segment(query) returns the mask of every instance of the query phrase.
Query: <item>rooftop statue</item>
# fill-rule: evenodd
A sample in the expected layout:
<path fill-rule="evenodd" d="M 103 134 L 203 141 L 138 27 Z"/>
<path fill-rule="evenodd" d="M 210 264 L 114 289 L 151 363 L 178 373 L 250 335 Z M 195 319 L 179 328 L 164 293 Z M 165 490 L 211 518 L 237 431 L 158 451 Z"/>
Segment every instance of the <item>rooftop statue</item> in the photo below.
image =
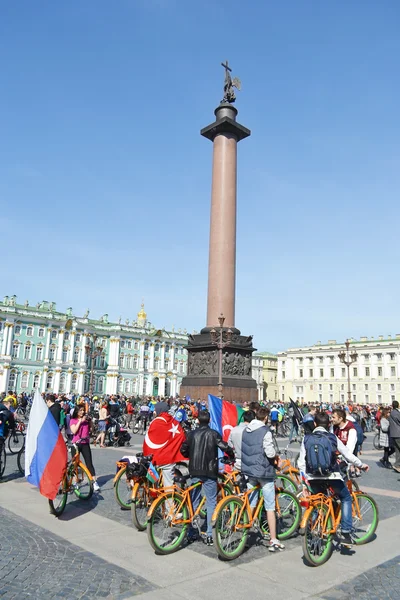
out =
<path fill-rule="evenodd" d="M 241 84 L 240 80 L 236 77 L 232 79 L 231 74 L 232 69 L 228 66 L 228 61 L 225 63 L 221 63 L 225 70 L 224 93 L 223 99 L 222 99 L 221 103 L 235 103 L 236 97 L 233 87 L 240 91 L 241 89 Z"/>

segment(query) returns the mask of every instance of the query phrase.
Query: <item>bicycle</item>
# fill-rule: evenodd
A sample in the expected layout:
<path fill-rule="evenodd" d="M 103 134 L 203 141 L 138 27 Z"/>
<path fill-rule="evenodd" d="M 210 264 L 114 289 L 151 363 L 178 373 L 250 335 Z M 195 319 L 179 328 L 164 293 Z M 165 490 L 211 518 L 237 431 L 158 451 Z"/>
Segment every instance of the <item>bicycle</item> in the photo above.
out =
<path fill-rule="evenodd" d="M 76 451 L 75 455 L 67 464 L 56 498 L 53 500 L 49 500 L 50 513 L 57 517 L 61 516 L 64 511 L 68 497 L 68 493 L 73 492 L 80 500 L 89 500 L 93 494 L 93 478 L 86 466 L 80 461 L 80 454 L 77 442 L 72 445 Z"/>
<path fill-rule="evenodd" d="M 175 552 L 181 548 L 185 540 L 190 525 L 195 527 L 200 531 L 199 519 L 204 513 L 205 496 L 202 497 L 195 511 L 191 499 L 191 492 L 203 484 L 200 481 L 186 488 L 186 483 L 191 475 L 187 474 L 176 478 L 174 489 L 161 493 L 152 503 L 148 512 L 148 525 L 147 530 L 149 543 L 157 554 L 167 555 Z"/>
<path fill-rule="evenodd" d="M 128 463 L 124 461 L 117 461 L 117 472 L 113 480 L 114 490 L 116 500 L 123 510 L 131 510 L 133 489 L 135 483 L 140 482 L 144 485 L 148 484 L 146 477 L 151 460 L 151 456 L 144 457 L 140 452 L 135 456 L 139 459 L 137 463 Z"/>
<path fill-rule="evenodd" d="M 380 443 L 380 433 L 378 430 L 378 433 L 376 433 L 373 439 L 373 445 L 376 450 L 382 450 L 383 448 Z"/>
<path fill-rule="evenodd" d="M 254 528 L 264 539 L 269 533 L 266 512 L 261 487 L 257 485 L 245 491 L 238 496 L 234 495 L 223 498 L 217 505 L 212 518 L 213 528 L 213 540 L 219 556 L 222 560 L 232 560 L 238 557 L 244 552 L 249 532 Z M 275 507 L 277 534 L 278 540 L 284 540 L 292 536 L 299 527 L 301 516 L 301 509 L 300 504 L 296 496 L 287 490 L 277 489 L 275 493 Z M 257 505 L 252 509 L 250 502 L 250 496 L 258 490 L 259 498 Z"/>
<path fill-rule="evenodd" d="M 15 428 L 11 430 L 8 436 L 7 443 L 8 449 L 11 454 L 17 454 L 24 445 L 25 443 L 25 425 L 21 422 L 17 422 Z"/>
<path fill-rule="evenodd" d="M 305 563 L 310 566 L 319 566 L 328 561 L 334 550 L 333 539 L 339 527 L 341 518 L 341 508 L 340 501 L 335 498 L 334 492 L 327 483 L 327 493 L 318 493 L 302 499 L 301 503 L 306 509 L 300 527 L 300 531 L 303 536 L 302 543 Z M 374 535 L 378 525 L 379 519 L 378 507 L 374 499 L 365 493 L 353 490 L 351 481 L 347 483 L 352 499 L 353 531 L 352 535 L 356 545 L 361 545 L 370 541 Z"/>
<path fill-rule="evenodd" d="M 19 471 L 21 475 L 25 475 L 25 440 L 24 438 L 24 443 L 22 447 L 19 451 L 17 457 L 17 464 Z"/>

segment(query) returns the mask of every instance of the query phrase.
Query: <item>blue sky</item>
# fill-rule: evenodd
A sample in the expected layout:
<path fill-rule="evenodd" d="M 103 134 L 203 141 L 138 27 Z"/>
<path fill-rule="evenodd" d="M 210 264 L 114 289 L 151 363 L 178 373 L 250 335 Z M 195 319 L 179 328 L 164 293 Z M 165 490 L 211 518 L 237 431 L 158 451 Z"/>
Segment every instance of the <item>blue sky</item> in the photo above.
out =
<path fill-rule="evenodd" d="M 0 3 L 1 92 L 0 97 L 0 222 L 3 253 L 1 280 L 4 295 L 17 294 L 20 301 L 54 300 L 60 309 L 70 306 L 80 315 L 89 307 L 94 318 L 108 311 L 110 319 L 135 318 L 143 296 L 149 319 L 158 326 L 200 329 L 205 323 L 212 146 L 198 131 L 212 121 L 214 109 L 220 100 L 224 72 L 219 63 L 227 58 L 243 85 L 237 101 L 240 122 L 252 130 L 252 136 L 239 145 L 236 325 L 246 334 L 253 334 L 256 347 L 275 351 L 329 339 L 399 333 L 400 260 L 399 229 L 400 150 L 399 111 L 400 4 L 397 0 L 277 1 L 207 0 L 70 0 L 66 2 L 21 0 Z"/>

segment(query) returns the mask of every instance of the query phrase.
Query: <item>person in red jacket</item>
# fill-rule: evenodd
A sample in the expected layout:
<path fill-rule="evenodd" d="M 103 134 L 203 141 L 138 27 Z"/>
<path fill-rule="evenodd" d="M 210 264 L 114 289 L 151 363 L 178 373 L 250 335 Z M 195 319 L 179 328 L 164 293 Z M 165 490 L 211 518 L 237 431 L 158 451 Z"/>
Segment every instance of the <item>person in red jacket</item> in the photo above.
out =
<path fill-rule="evenodd" d="M 163 474 L 164 486 L 169 487 L 173 485 L 174 468 L 177 461 L 184 461 L 186 460 L 179 450 L 186 437 L 181 425 L 172 415 L 168 414 L 169 408 L 167 402 L 158 402 L 155 406 L 154 411 L 156 416 L 152 421 L 146 434 L 143 444 L 143 455 L 152 455 L 152 464 L 162 468 Z"/>
<path fill-rule="evenodd" d="M 332 411 L 332 416 L 333 432 L 336 436 L 348 449 L 351 454 L 357 455 L 356 447 L 357 445 L 357 431 L 351 419 L 354 417 L 347 416 L 345 410 L 337 408 Z M 358 470 L 356 474 L 360 474 Z"/>

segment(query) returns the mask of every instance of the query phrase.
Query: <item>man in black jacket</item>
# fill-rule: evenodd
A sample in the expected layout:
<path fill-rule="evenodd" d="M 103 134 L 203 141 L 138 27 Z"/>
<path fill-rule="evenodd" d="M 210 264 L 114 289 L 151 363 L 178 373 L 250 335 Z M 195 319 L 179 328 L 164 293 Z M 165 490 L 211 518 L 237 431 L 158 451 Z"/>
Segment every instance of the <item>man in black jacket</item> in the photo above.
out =
<path fill-rule="evenodd" d="M 232 456 L 234 455 L 232 450 L 217 431 L 209 428 L 210 414 L 207 410 L 199 411 L 198 418 L 200 425 L 198 429 L 191 431 L 181 447 L 181 454 L 189 459 L 189 471 L 193 484 L 201 480 L 206 499 L 207 522 L 206 545 L 213 545 L 211 519 L 216 506 L 217 492 L 218 464 L 218 448 Z M 200 501 L 201 486 L 199 486 L 192 492 L 192 498 L 193 508 L 196 509 Z"/>
<path fill-rule="evenodd" d="M 52 394 L 48 394 L 46 397 L 46 403 L 50 411 L 58 426 L 60 426 L 61 410 L 61 406 L 59 402 L 55 402 L 55 396 Z"/>

